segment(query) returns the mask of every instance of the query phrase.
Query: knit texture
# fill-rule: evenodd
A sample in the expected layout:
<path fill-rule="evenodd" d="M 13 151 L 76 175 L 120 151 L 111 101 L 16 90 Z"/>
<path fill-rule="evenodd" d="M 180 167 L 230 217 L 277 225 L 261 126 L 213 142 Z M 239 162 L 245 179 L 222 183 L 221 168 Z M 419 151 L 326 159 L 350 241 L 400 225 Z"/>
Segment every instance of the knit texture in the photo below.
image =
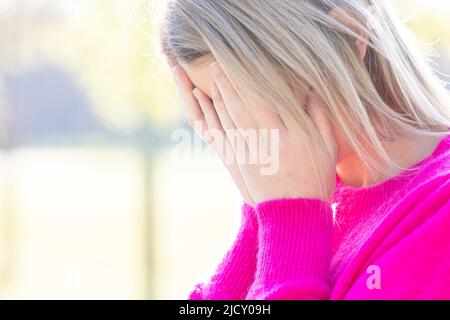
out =
<path fill-rule="evenodd" d="M 236 239 L 208 282 L 198 284 L 190 294 L 188 299 L 219 300 L 252 300 L 337 299 L 450 299 L 450 135 L 442 140 L 431 155 L 397 176 L 375 185 L 364 188 L 347 187 L 336 176 L 336 191 L 330 203 L 312 199 L 281 199 L 258 204 L 255 209 L 245 204 L 242 208 L 242 222 Z"/>

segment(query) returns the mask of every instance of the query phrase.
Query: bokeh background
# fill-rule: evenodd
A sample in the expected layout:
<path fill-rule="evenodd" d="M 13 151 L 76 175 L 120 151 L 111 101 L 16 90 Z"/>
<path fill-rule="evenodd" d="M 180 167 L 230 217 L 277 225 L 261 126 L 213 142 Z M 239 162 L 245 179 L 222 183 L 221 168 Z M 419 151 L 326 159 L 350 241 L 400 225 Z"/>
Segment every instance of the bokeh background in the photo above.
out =
<path fill-rule="evenodd" d="M 210 275 L 233 240 L 239 224 L 240 199 L 225 171 L 216 159 L 204 153 L 204 146 L 193 140 L 201 161 L 185 162 L 174 157 L 175 142 L 171 138 L 174 131 L 181 128 L 187 129 L 173 82 L 167 68 L 155 51 L 155 17 L 160 14 L 161 0 L 0 0 L 0 299 L 185 299 L 193 285 Z M 450 73 L 450 1 L 391 0 L 399 17 L 408 19 L 408 25 L 425 44 L 433 44 L 440 56 L 434 56 L 430 61 L 441 77 Z"/>

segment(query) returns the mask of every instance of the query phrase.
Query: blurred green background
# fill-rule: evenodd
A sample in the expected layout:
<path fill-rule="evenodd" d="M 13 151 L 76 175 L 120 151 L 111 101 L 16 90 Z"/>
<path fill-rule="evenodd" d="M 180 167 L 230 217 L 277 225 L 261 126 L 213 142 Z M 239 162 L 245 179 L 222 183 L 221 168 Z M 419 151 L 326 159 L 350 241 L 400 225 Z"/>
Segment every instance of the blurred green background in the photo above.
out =
<path fill-rule="evenodd" d="M 174 160 L 172 134 L 176 129 L 186 128 L 174 85 L 167 68 L 155 52 L 155 17 L 161 12 L 158 8 L 162 0 L 149 1 L 143 0 L 0 0 L 0 299 L 101 299 L 185 299 L 195 283 L 209 276 L 233 239 L 239 223 L 240 199 L 226 173 L 214 157 L 203 157 L 201 162 L 189 164 Z M 408 25 L 426 43 L 433 43 L 441 57 L 433 57 L 434 67 L 440 73 L 450 74 L 450 31 L 448 27 L 450 1 L 391 0 L 400 18 L 409 17 Z"/>

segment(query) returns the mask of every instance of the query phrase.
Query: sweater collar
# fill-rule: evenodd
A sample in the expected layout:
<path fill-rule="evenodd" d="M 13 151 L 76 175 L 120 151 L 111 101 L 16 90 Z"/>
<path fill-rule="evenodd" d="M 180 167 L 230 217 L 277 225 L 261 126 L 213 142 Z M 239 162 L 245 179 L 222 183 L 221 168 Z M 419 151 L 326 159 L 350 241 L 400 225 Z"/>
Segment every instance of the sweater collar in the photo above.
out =
<path fill-rule="evenodd" d="M 365 198 L 380 192 L 384 193 L 387 191 L 392 191 L 415 175 L 424 167 L 431 163 L 436 159 L 450 151 L 450 134 L 443 138 L 432 153 L 432 154 L 421 161 L 415 164 L 403 171 L 398 175 L 372 185 L 364 187 L 356 187 L 345 185 L 336 173 L 336 194 L 340 194 L 344 193 L 347 195 L 357 196 L 361 195 Z"/>

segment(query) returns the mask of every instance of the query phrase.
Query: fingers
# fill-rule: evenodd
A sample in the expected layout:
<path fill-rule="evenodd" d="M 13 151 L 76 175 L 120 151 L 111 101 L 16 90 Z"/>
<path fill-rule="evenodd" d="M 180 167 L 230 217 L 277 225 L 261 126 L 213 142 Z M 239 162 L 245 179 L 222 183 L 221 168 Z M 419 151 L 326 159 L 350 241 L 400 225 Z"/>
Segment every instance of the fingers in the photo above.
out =
<path fill-rule="evenodd" d="M 170 68 L 172 69 L 176 66 L 180 64 L 179 63 L 177 59 L 177 58 L 169 56 L 166 57 L 167 61 L 167 62 Z"/>
<path fill-rule="evenodd" d="M 223 128 L 227 130 L 234 130 L 237 128 L 233 120 L 229 114 L 224 100 L 222 95 L 217 86 L 218 85 L 213 85 L 211 89 L 211 93 L 215 110 L 217 111 L 217 114 L 219 118 Z"/>
<path fill-rule="evenodd" d="M 222 125 L 212 102 L 210 98 L 201 90 L 197 88 L 196 87 L 193 91 L 194 96 L 195 96 L 198 101 L 203 114 L 207 123 L 209 129 L 212 129 L 223 130 Z"/>
<path fill-rule="evenodd" d="M 219 90 L 216 85 L 213 85 L 211 89 L 214 106 L 221 123 L 226 135 L 227 141 L 226 149 L 227 161 L 235 161 L 239 164 L 244 163 L 248 153 L 247 142 L 245 138 L 242 134 L 229 114 L 226 104 Z"/>
<path fill-rule="evenodd" d="M 193 89 L 193 94 L 197 100 L 204 116 L 205 121 L 208 129 L 208 133 L 207 138 L 211 140 L 205 141 L 209 144 L 214 142 L 214 146 L 215 151 L 219 153 L 220 156 L 223 156 L 226 137 L 222 125 L 212 102 L 208 96 L 201 90 L 197 88 Z"/>
<path fill-rule="evenodd" d="M 194 87 L 191 81 L 181 66 L 175 65 L 172 71 L 177 84 L 178 89 L 181 97 L 186 119 L 190 126 L 192 126 L 198 135 L 202 137 L 207 143 L 211 140 L 211 138 L 207 130 L 207 124 L 203 113 L 199 104 L 197 100 L 194 96 L 192 90 L 193 92 Z"/>
<path fill-rule="evenodd" d="M 197 121 L 200 121 L 204 118 L 203 113 L 199 105 L 192 92 L 194 87 L 191 81 L 181 66 L 175 66 L 172 70 L 182 99 L 184 108 L 185 108 L 186 118 L 188 122 L 193 127 Z"/>
<path fill-rule="evenodd" d="M 216 150 L 222 158 L 230 174 L 247 203 L 253 205 L 254 201 L 247 189 L 239 168 L 236 163 L 235 158 L 234 151 L 228 140 L 221 120 L 230 128 L 235 129 L 234 123 L 228 114 L 221 98 L 219 90 L 215 86 L 215 97 L 218 102 L 218 108 L 221 112 L 221 118 L 220 118 L 212 101 L 202 90 L 195 88 L 185 71 L 179 64 L 177 59 L 168 57 L 167 62 L 172 71 L 183 102 L 187 119 L 201 137 Z"/>
<path fill-rule="evenodd" d="M 247 203 L 254 204 L 254 200 L 253 199 L 248 191 L 236 161 L 233 148 L 227 138 L 227 137 L 211 99 L 204 93 L 200 89 L 196 88 L 193 92 L 194 96 L 196 97 L 203 112 L 208 129 L 212 140 L 210 144 L 212 148 L 216 151 L 223 161 L 237 187 Z"/>
<path fill-rule="evenodd" d="M 232 120 L 237 128 L 245 130 L 255 128 L 255 124 L 253 120 L 246 109 L 242 100 L 232 84 L 226 76 L 219 64 L 215 62 L 211 64 L 211 71 L 213 75 L 217 88 L 219 91 L 220 95 L 217 95 L 220 99 Z"/>
<path fill-rule="evenodd" d="M 226 76 L 219 64 L 216 62 L 211 65 L 211 70 L 216 84 L 212 88 L 214 104 L 222 124 L 225 129 L 232 128 L 231 132 L 227 130 L 227 137 L 233 146 L 236 157 L 239 164 L 244 164 L 246 161 L 252 164 L 256 164 L 261 154 L 260 149 L 269 145 L 271 134 L 267 134 L 267 130 L 277 129 L 286 130 L 282 121 L 279 115 L 268 107 L 264 102 L 249 96 L 252 106 L 256 107 L 256 120 L 251 116 L 248 109 L 250 106 L 245 105 L 237 91 L 231 82 Z M 260 122 L 259 127 L 257 122 Z"/>
<path fill-rule="evenodd" d="M 278 113 L 272 110 L 260 99 L 253 97 L 255 104 L 252 106 L 258 108 L 254 110 L 255 117 L 258 123 L 255 123 L 254 119 L 252 118 L 248 109 L 244 104 L 241 98 L 233 85 L 224 73 L 219 64 L 216 62 L 211 65 L 211 70 L 218 88 L 223 98 L 225 106 L 236 127 L 243 129 L 255 129 L 259 128 L 268 129 L 277 129 L 284 130 L 285 126 Z"/>

